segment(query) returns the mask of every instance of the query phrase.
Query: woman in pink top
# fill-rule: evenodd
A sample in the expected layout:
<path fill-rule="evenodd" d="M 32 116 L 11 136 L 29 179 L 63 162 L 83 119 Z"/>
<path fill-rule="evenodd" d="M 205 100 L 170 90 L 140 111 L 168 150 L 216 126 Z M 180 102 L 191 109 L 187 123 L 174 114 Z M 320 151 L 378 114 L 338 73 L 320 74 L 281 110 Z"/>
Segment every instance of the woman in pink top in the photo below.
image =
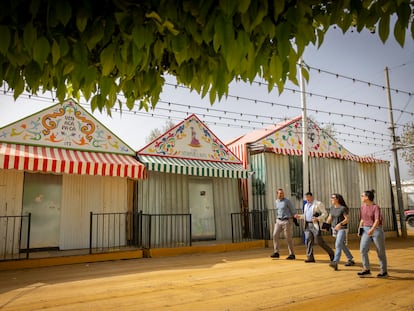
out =
<path fill-rule="evenodd" d="M 363 204 L 360 211 L 360 221 L 358 234 L 361 238 L 360 243 L 360 248 L 363 270 L 357 274 L 362 277 L 371 274 L 368 253 L 372 242 L 374 242 L 379 260 L 380 264 L 380 272 L 377 277 L 388 277 L 387 268 L 387 261 L 385 249 L 385 237 L 382 225 L 382 217 L 380 207 L 374 203 L 374 190 L 363 191 L 361 195 L 361 200 Z"/>

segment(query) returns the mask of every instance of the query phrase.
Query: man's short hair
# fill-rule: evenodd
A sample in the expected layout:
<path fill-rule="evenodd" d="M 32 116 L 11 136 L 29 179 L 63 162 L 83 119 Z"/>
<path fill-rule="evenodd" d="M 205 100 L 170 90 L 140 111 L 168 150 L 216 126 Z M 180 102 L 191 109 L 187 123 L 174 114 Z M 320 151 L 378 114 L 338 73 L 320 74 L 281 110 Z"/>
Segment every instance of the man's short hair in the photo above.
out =
<path fill-rule="evenodd" d="M 313 196 L 312 192 L 308 192 L 304 195 L 307 196 Z"/>

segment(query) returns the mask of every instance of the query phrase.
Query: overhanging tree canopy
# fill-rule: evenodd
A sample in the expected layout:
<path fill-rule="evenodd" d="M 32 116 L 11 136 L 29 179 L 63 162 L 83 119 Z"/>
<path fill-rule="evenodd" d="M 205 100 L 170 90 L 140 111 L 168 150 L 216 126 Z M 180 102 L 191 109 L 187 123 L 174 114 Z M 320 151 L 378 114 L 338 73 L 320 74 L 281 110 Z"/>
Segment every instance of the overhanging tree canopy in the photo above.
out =
<path fill-rule="evenodd" d="M 50 90 L 55 91 L 59 100 L 63 101 L 71 89 L 75 95 L 81 93 L 87 100 L 91 99 L 92 109 L 112 108 L 116 103 L 123 104 L 118 96 L 123 95 L 127 106 L 131 109 L 138 100 L 141 108 L 156 105 L 163 87 L 165 74 L 172 74 L 180 82 L 204 96 L 209 94 L 211 103 L 227 94 L 229 83 L 236 78 L 251 82 L 256 76 L 268 80 L 270 90 L 276 85 L 281 92 L 287 79 L 297 84 L 297 63 L 304 50 L 310 43 L 320 46 L 327 30 L 333 25 L 337 25 L 345 32 L 353 26 L 358 32 L 376 27 L 379 36 L 384 43 L 388 39 L 390 30 L 390 17 L 396 13 L 396 22 L 393 26 L 395 39 L 403 46 L 407 29 L 414 39 L 413 2 L 408 0 L 344 0 L 340 1 L 284 0 L 147 0 L 81 1 L 59 0 L 7 0 L 2 2 L 0 13 L 0 79 L 13 89 L 15 99 L 25 90 L 33 94 Z"/>

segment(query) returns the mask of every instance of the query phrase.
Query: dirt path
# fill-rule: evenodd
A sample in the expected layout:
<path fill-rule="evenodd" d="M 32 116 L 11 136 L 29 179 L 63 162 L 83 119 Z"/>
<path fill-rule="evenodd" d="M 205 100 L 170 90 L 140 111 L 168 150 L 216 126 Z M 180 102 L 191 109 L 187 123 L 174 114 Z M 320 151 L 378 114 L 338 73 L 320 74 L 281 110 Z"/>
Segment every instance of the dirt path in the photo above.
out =
<path fill-rule="evenodd" d="M 261 249 L 215 254 L 188 255 L 175 257 L 131 260 L 30 269 L 14 271 L 0 271 L 0 310 L 184 310 L 348 310 L 414 310 L 414 235 L 405 240 L 387 239 L 387 251 L 390 278 L 377 280 L 378 264 L 375 251 L 371 251 L 370 256 L 372 264 L 373 278 L 359 278 L 356 274 L 361 268 L 357 241 L 351 241 L 351 249 L 357 262 L 357 267 L 344 267 L 342 263 L 337 272 L 328 267 L 328 256 L 317 247 L 316 259 L 318 263 L 303 263 L 305 248 L 301 246 L 296 247 L 297 261 L 285 261 L 286 249 L 282 253 L 282 259 L 272 260 L 269 256 L 272 249 Z"/>

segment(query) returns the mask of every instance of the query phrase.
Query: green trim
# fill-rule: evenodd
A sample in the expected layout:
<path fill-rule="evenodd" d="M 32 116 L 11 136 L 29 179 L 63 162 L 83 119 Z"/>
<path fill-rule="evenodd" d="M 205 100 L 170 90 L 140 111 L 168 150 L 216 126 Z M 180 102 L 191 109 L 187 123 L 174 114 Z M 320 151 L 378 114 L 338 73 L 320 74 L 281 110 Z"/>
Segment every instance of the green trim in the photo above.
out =
<path fill-rule="evenodd" d="M 148 169 L 149 170 L 168 173 L 172 173 L 195 176 L 208 177 L 235 178 L 248 178 L 249 172 L 243 168 L 241 164 L 226 163 L 198 160 L 180 159 L 155 156 L 144 156 L 138 155 L 138 159 L 145 164 Z"/>

